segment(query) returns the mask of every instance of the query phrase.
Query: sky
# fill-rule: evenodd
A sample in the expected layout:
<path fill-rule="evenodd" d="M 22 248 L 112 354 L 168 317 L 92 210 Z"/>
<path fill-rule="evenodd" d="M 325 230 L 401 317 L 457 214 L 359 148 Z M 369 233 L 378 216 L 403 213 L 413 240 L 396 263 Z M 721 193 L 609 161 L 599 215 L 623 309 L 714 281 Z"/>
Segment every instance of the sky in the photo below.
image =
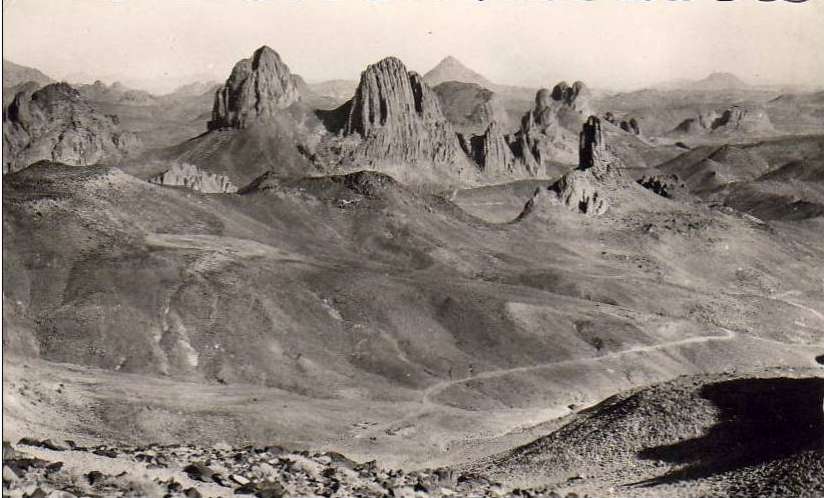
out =
<path fill-rule="evenodd" d="M 699 79 L 715 71 L 733 72 L 748 83 L 824 85 L 824 2 L 817 0 L 795 3 L 782 0 L 455 0 L 3 0 L 3 57 L 17 63 L 35 67 L 56 79 L 119 81 L 156 92 L 170 91 L 178 85 L 197 80 L 225 80 L 235 63 L 265 43 L 276 50 L 293 71 L 309 81 L 357 78 L 365 66 L 391 54 L 400 58 L 410 69 L 424 73 L 449 54 L 496 83 L 548 87 L 560 80 L 581 80 L 596 88 L 631 89 L 674 79 Z"/>

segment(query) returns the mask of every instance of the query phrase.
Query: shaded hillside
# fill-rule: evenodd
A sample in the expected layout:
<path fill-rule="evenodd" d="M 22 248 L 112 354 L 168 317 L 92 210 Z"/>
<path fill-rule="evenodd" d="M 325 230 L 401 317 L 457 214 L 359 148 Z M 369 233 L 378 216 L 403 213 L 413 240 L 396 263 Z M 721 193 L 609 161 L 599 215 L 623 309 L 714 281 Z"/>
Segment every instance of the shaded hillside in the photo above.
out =
<path fill-rule="evenodd" d="M 751 375 L 735 375 L 683 377 L 670 382 L 616 396 L 578 414 L 559 430 L 530 444 L 490 459 L 484 470 L 491 471 L 493 477 L 511 482 L 553 483 L 561 489 L 587 492 L 613 485 L 624 496 L 670 495 L 689 496 L 755 496 L 765 493 L 775 497 L 816 496 L 824 492 L 822 477 L 824 420 L 821 409 L 824 392 L 824 377 L 812 370 L 802 373 L 777 371 Z M 567 480 L 568 475 L 584 476 Z M 679 494 L 678 487 L 688 489 Z"/>

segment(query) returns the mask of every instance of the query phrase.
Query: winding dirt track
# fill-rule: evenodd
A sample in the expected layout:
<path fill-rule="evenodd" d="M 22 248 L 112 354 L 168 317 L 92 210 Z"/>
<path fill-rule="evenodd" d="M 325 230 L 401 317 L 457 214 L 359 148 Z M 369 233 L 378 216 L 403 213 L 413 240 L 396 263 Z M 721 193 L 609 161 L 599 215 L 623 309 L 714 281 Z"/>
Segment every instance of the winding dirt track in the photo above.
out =
<path fill-rule="evenodd" d="M 824 349 L 824 345 L 794 344 L 759 337 L 735 331 L 721 327 L 717 327 L 724 334 L 693 337 L 675 341 L 646 346 L 636 347 L 599 356 L 586 358 L 549 362 L 526 366 L 500 369 L 487 371 L 458 379 L 451 379 L 438 382 L 428 387 L 423 393 L 421 399 L 421 408 L 401 418 L 374 428 L 368 432 L 373 433 L 414 419 L 443 407 L 435 398 L 443 392 L 452 387 L 474 381 L 501 377 L 538 370 L 581 364 L 590 364 L 627 355 L 663 350 L 691 344 L 719 341 L 730 341 L 737 338 L 746 339 L 789 347 L 795 347 L 805 349 Z M 811 313 L 820 319 L 824 325 L 824 314 L 806 306 L 784 299 L 779 296 L 801 294 L 797 291 L 790 291 L 770 298 L 799 308 Z M 602 278 L 620 278 L 622 277 L 609 275 Z"/>

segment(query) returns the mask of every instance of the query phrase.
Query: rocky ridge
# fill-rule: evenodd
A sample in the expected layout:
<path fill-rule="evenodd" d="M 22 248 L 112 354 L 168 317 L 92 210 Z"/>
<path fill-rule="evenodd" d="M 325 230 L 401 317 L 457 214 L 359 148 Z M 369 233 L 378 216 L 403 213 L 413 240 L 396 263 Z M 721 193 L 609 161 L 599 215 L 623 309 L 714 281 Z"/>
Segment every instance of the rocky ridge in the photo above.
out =
<path fill-rule="evenodd" d="M 36 90 L 29 88 L 17 94 L 11 103 L 4 109 L 3 140 L 4 163 L 3 172 L 17 171 L 39 160 L 50 160 L 76 166 L 84 166 L 98 163 L 116 161 L 135 154 L 140 150 L 141 144 L 135 135 L 121 130 L 117 116 L 101 114 L 88 103 L 77 90 L 65 83 L 55 83 Z"/>

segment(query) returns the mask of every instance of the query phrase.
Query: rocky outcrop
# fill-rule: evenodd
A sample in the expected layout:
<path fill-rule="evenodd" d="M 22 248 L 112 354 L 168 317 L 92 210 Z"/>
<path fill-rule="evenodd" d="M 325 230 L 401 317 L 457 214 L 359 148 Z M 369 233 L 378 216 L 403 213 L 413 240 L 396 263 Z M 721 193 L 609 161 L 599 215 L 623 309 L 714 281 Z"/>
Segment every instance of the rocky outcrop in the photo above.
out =
<path fill-rule="evenodd" d="M 174 163 L 169 169 L 149 179 L 150 183 L 167 186 L 178 186 L 187 188 L 204 193 L 233 193 L 239 190 L 226 176 L 215 174 L 200 170 L 196 165 L 184 163 Z"/>
<path fill-rule="evenodd" d="M 485 174 L 490 175 L 504 175 L 515 172 L 517 167 L 516 159 L 510 146 L 508 136 L 504 135 L 502 128 L 496 121 L 492 121 L 482 135 L 473 136 L 470 141 L 471 153 L 473 158 Z"/>
<path fill-rule="evenodd" d="M 716 110 L 700 113 L 695 117 L 684 120 L 673 130 L 673 134 L 687 134 L 691 135 L 712 134 L 757 133 L 767 133 L 775 130 L 764 108 L 756 107 L 731 106 L 721 111 Z"/>
<path fill-rule="evenodd" d="M 241 60 L 234 67 L 230 76 L 222 87 L 216 91 L 211 121 L 207 124 L 209 130 L 224 128 L 243 128 L 257 119 L 268 119 L 301 99 L 298 87 L 299 80 L 293 75 L 277 53 L 266 45 L 254 52 L 251 58 Z"/>
<path fill-rule="evenodd" d="M 526 216 L 543 203 L 561 205 L 572 211 L 591 216 L 597 216 L 605 213 L 610 207 L 610 194 L 619 188 L 620 184 L 627 183 L 623 178 L 620 162 L 606 145 L 599 118 L 591 115 L 584 124 L 579 136 L 579 163 L 576 169 L 567 173 L 556 182 L 547 188 L 539 188 L 526 206 L 521 216 Z"/>
<path fill-rule="evenodd" d="M 641 134 L 640 125 L 636 118 L 632 117 L 627 117 L 623 119 L 619 118 L 611 112 L 605 112 L 603 120 L 618 127 L 622 130 L 637 136 Z"/>
<path fill-rule="evenodd" d="M 535 107 L 522 118 L 521 128 L 517 136 L 517 148 L 526 167 L 532 174 L 538 174 L 541 167 L 545 162 L 552 160 L 571 161 L 574 156 L 574 149 L 570 142 L 574 137 L 561 127 L 557 115 L 557 111 L 554 105 L 551 92 L 547 89 L 542 89 L 537 92 L 535 100 Z"/>
<path fill-rule="evenodd" d="M 587 115 L 591 113 L 590 101 L 591 93 L 584 83 L 580 81 L 576 81 L 571 86 L 565 81 L 561 81 L 553 88 L 551 96 L 554 101 L 561 103 L 565 106 L 580 113 Z"/>
<path fill-rule="evenodd" d="M 347 112 L 342 134 L 346 137 L 356 137 L 360 139 L 354 151 L 356 160 L 373 164 L 389 161 L 408 163 L 452 164 L 465 158 L 453 128 L 444 116 L 437 96 L 426 84 L 417 73 L 409 72 L 399 59 L 391 57 L 369 66 L 363 73 L 354 98 L 342 107 Z"/>
<path fill-rule="evenodd" d="M 4 111 L 3 135 L 4 173 L 21 169 L 37 161 L 46 160 L 81 166 L 120 160 L 139 151 L 141 144 L 134 134 L 120 130 L 116 116 L 104 115 L 98 112 L 73 88 L 65 83 L 50 84 L 36 91 L 30 89 L 18 93 Z"/>
<path fill-rule="evenodd" d="M 646 175 L 637 180 L 637 183 L 646 189 L 651 191 L 658 195 L 667 198 L 674 198 L 678 189 L 685 189 L 686 185 L 677 175 L 673 174 L 668 175 Z"/>
<path fill-rule="evenodd" d="M 537 92 L 535 100 L 535 107 L 522 118 L 521 127 L 516 139 L 516 148 L 527 169 L 534 174 L 538 174 L 550 162 L 572 163 L 576 160 L 576 139 L 573 131 L 579 128 L 590 108 L 589 98 L 591 93 L 582 82 L 576 82 L 571 86 L 564 82 L 560 82 L 552 90 L 542 89 Z"/>

